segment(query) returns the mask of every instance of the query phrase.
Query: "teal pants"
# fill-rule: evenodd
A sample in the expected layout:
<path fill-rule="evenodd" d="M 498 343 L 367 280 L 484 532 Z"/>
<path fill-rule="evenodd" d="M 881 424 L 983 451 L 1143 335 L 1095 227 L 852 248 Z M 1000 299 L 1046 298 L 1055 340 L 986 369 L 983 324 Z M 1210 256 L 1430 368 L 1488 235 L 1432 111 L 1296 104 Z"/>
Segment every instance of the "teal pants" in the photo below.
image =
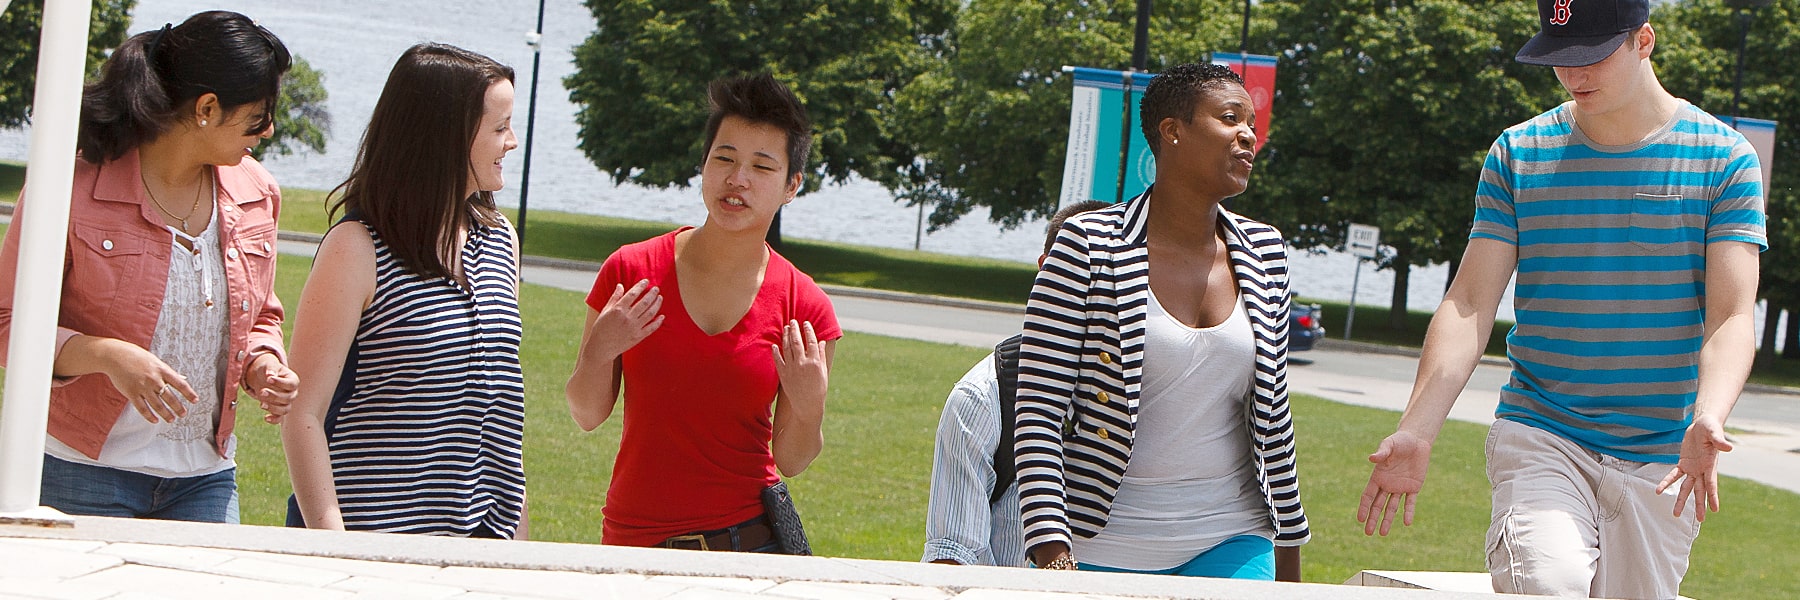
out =
<path fill-rule="evenodd" d="M 1274 546 L 1269 539 L 1252 535 L 1242 535 L 1228 539 L 1185 563 L 1169 569 L 1144 571 L 1114 568 L 1084 563 L 1077 564 L 1081 571 L 1170 575 L 1274 581 L 1275 575 Z"/>

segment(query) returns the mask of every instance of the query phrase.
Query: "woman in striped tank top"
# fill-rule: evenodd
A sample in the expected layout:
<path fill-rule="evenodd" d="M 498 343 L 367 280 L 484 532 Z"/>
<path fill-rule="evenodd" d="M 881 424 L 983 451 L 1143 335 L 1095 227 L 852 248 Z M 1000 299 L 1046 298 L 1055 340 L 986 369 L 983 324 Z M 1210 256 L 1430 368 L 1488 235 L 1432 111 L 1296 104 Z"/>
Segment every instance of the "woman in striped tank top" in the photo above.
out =
<path fill-rule="evenodd" d="M 513 70 L 486 57 L 447 45 L 424 43 L 406 50 L 395 65 L 373 114 L 350 178 L 333 193 L 346 216 L 324 236 L 297 312 L 293 346 L 302 389 L 282 428 L 295 495 L 287 515 L 290 526 L 498 538 L 524 538 L 525 488 L 522 454 L 524 416 L 516 236 L 491 197 L 503 185 L 501 159 L 518 144 L 510 126 L 513 103 Z"/>

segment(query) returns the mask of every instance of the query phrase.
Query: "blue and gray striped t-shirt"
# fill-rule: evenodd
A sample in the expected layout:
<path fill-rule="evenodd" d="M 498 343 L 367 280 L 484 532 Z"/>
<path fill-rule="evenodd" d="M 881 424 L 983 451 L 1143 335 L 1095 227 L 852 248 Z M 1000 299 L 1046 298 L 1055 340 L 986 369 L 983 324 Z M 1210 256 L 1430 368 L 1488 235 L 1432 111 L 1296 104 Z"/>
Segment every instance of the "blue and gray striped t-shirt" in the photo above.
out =
<path fill-rule="evenodd" d="M 1761 170 L 1756 152 L 1742 135 L 1685 101 L 1671 122 L 1636 144 L 1603 147 L 1585 136 L 1575 125 L 1570 103 L 1506 130 L 1492 146 L 1481 175 L 1471 236 L 1515 244 L 1518 254 L 1515 308 L 1517 323 L 1507 338 L 1513 372 L 1495 416 L 1539 427 L 1601 453 L 1642 462 L 1675 463 L 1695 403 L 1703 325 L 1705 248 L 1713 242 L 1746 242 L 1767 249 Z"/>

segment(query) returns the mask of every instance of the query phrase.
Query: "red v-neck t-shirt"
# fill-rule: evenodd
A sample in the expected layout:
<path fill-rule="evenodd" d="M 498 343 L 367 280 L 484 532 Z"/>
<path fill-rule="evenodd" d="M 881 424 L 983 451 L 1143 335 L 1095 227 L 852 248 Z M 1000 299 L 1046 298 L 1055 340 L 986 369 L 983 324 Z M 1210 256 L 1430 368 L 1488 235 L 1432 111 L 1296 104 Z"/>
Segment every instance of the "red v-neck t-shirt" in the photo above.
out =
<path fill-rule="evenodd" d="M 691 319 L 681 297 L 675 270 L 675 236 L 687 228 L 618 249 L 603 265 L 586 303 L 599 311 L 619 283 L 628 288 L 645 278 L 661 290 L 663 323 L 659 329 L 622 355 L 624 399 L 623 436 L 603 510 L 603 544 L 651 547 L 672 536 L 729 527 L 761 514 L 760 490 L 779 481 L 771 449 L 772 409 L 779 383 L 771 351 L 789 320 L 810 321 L 820 341 L 837 340 L 842 334 L 829 299 L 813 280 L 771 249 L 762 284 L 748 312 L 730 330 L 708 337 Z"/>

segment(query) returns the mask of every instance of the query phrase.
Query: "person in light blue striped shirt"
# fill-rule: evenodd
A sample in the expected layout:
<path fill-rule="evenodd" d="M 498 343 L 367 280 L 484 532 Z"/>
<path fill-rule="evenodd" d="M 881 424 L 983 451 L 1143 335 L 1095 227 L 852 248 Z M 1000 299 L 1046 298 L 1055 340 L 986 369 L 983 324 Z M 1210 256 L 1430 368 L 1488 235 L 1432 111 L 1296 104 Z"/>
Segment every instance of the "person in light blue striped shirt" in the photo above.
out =
<path fill-rule="evenodd" d="M 1676 597 L 1701 520 L 1718 508 L 1717 453 L 1732 449 L 1723 427 L 1748 375 L 1754 348 L 1752 325 L 1760 252 L 1767 249 L 1761 168 L 1755 151 L 1740 133 L 1661 87 L 1649 60 L 1657 40 L 1645 0 L 1540 0 L 1541 31 L 1517 56 L 1522 63 L 1550 65 L 1573 100 L 1505 131 L 1491 147 L 1478 183 L 1473 228 L 1460 271 L 1430 327 L 1410 402 L 1398 428 L 1369 459 L 1376 464 L 1356 515 L 1368 532 L 1387 533 L 1398 509 L 1408 525 L 1428 467 L 1431 444 L 1485 346 L 1500 297 L 1515 270 L 1515 326 L 1506 338 L 1513 377 L 1503 389 L 1487 444 L 1488 473 L 1495 497 L 1486 555 L 1497 592 L 1551 595 L 1658 598 Z"/>
<path fill-rule="evenodd" d="M 991 353 L 964 375 L 953 388 L 942 412 L 936 437 L 923 562 L 1021 567 L 1026 566 L 1018 487 L 1014 477 L 997 498 L 993 489 L 1002 480 L 995 466 L 995 451 L 1003 442 L 1009 450 L 1012 446 L 1012 431 L 1002 431 L 1001 409 L 1009 411 L 1014 398 L 1003 398 L 994 357 Z M 1106 203 L 1091 200 L 1073 203 L 1058 210 L 1049 221 L 1044 251 L 1047 255 L 1064 220 L 1077 214 L 1106 207 Z M 1007 345 L 1017 357 L 1016 337 Z M 1011 471 L 1011 463 L 999 467 Z M 1046 255 L 1039 255 L 1040 267 Z"/>

